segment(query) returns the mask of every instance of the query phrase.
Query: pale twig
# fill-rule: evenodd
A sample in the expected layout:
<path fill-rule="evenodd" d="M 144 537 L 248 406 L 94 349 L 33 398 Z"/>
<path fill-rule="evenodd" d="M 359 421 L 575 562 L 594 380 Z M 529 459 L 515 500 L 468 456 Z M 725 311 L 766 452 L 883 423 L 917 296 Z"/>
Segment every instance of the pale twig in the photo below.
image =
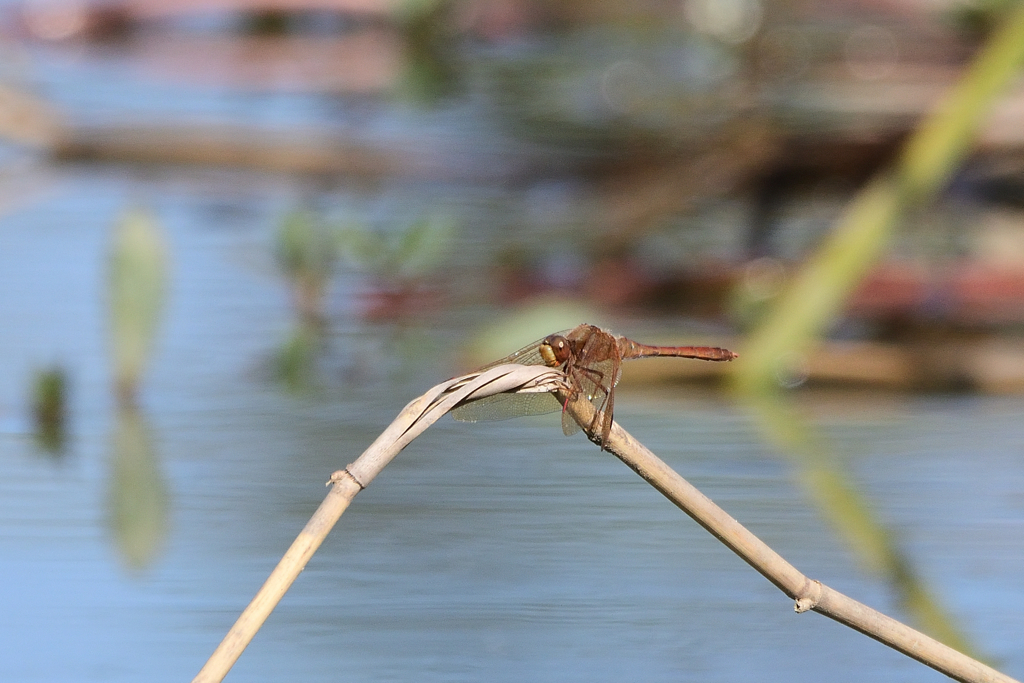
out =
<path fill-rule="evenodd" d="M 844 624 L 956 680 L 968 682 L 1016 683 L 1014 679 L 933 639 L 928 636 L 806 576 L 728 514 L 614 422 L 608 440 L 602 445 L 793 600 L 798 613 L 813 610 Z M 584 397 L 558 392 L 559 400 L 567 404 L 566 409 L 594 442 L 600 444 L 600 420 L 595 421 L 596 408 Z"/>
<path fill-rule="evenodd" d="M 406 406 L 392 423 L 355 462 L 333 474 L 329 482 L 330 490 L 326 497 L 251 602 L 242 613 L 195 679 L 193 683 L 211 683 L 221 681 L 305 566 L 356 494 L 368 485 L 379 472 L 410 442 L 449 410 L 463 403 L 505 392 L 550 392 L 564 386 L 564 376 L 559 370 L 540 366 L 509 365 L 491 367 L 485 371 L 454 378 L 438 385 Z"/>

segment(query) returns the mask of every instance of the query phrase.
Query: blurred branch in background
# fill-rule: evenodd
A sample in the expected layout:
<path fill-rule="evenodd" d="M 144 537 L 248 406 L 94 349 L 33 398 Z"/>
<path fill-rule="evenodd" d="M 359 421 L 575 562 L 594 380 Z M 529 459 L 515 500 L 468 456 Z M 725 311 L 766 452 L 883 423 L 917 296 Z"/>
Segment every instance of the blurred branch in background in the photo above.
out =
<path fill-rule="evenodd" d="M 695 206 L 709 198 L 732 194 L 779 154 L 779 135 L 758 118 L 741 117 L 710 137 L 690 153 L 652 164 L 648 158 L 640 169 L 626 165 L 601 183 L 600 206 L 594 217 L 600 222 L 601 252 L 608 254 L 619 253 L 633 245 L 643 233 L 657 227 L 661 219 L 668 215 L 691 212 Z"/>
<path fill-rule="evenodd" d="M 302 130 L 300 125 L 284 131 L 240 124 L 131 122 L 111 124 L 79 124 L 62 127 L 50 152 L 58 161 L 100 161 L 120 163 L 156 163 L 225 166 L 256 169 L 282 173 L 317 174 L 348 174 L 359 177 L 376 178 L 397 174 L 399 170 L 423 173 L 423 159 L 401 158 L 392 151 L 327 134 L 321 129 Z"/>

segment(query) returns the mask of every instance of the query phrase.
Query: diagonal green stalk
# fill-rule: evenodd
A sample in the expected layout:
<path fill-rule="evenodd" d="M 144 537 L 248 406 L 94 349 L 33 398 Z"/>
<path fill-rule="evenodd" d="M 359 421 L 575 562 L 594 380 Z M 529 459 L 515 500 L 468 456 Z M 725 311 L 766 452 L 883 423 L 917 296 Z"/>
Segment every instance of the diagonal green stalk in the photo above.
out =
<path fill-rule="evenodd" d="M 907 209 L 932 198 L 945 184 L 966 155 L 991 104 L 1008 85 L 1024 61 L 1024 3 L 1014 8 L 978 55 L 961 80 L 913 134 L 893 170 L 869 183 L 846 209 L 835 230 L 790 283 L 760 327 L 752 332 L 743 347 L 744 362 L 735 367 L 735 382 L 740 389 L 753 390 L 771 386 L 783 360 L 807 352 L 840 311 L 854 288 L 884 249 L 892 232 Z"/>
<path fill-rule="evenodd" d="M 761 326 L 750 335 L 742 349 L 742 362 L 734 366 L 734 383 L 761 423 L 764 433 L 797 464 L 804 487 L 861 558 L 877 570 L 881 570 L 899 592 L 905 607 L 925 629 L 951 646 L 966 652 L 971 648 L 944 610 L 918 579 L 887 531 L 874 519 L 866 502 L 845 482 L 842 473 L 828 464 L 827 454 L 835 450 L 777 390 L 776 374 L 789 371 L 783 364 L 808 352 L 839 312 L 854 288 L 881 254 L 904 213 L 914 205 L 930 200 L 948 181 L 967 153 L 990 105 L 1017 72 L 1024 59 L 1024 3 L 1011 11 L 962 79 L 913 135 L 893 169 L 870 182 L 848 206 L 835 230 L 795 276 Z"/>

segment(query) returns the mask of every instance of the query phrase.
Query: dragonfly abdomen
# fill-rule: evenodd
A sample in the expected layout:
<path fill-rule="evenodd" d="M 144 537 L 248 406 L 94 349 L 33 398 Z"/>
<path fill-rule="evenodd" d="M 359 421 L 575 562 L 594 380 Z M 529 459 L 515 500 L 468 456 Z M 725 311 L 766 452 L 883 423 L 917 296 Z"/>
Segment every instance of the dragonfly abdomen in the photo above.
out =
<path fill-rule="evenodd" d="M 731 361 L 739 355 L 724 348 L 716 347 L 694 346 L 662 346 L 641 344 L 628 339 L 620 341 L 620 352 L 623 360 L 639 358 L 663 356 L 668 357 L 677 357 L 713 361 Z"/>

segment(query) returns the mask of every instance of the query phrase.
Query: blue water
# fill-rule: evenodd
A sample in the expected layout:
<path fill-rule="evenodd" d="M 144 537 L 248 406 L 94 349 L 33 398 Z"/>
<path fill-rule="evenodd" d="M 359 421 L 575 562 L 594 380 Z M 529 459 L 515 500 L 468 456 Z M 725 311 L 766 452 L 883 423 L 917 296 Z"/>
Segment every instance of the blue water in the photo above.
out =
<path fill-rule="evenodd" d="M 331 337 L 322 387 L 294 394 L 273 380 L 267 366 L 294 324 L 286 291 L 269 255 L 275 223 L 305 192 L 297 181 L 239 172 L 40 166 L 3 179 L 22 183 L 0 206 L 0 577 L 0 681 L 183 681 L 194 676 L 325 494 L 328 475 L 357 457 L 408 400 L 455 372 L 460 340 L 501 313 L 476 307 L 398 323 L 366 323 L 352 302 L 362 280 L 349 271 L 337 277 L 328 298 Z M 556 415 L 501 423 L 463 424 L 445 419 L 416 441 L 356 500 L 233 670 L 228 680 L 479 681 L 784 681 L 943 680 L 941 676 L 863 636 L 814 614 L 795 615 L 788 599 L 622 465 L 581 437 L 563 438 Z M 1024 490 L 1022 397 L 803 397 L 810 415 L 838 446 L 837 458 L 936 598 L 979 652 L 1010 675 L 1024 676 Z M 704 390 L 653 392 L 627 383 L 615 404 L 623 425 L 805 573 L 898 618 L 905 618 L 888 583 L 863 567 L 800 487 L 794 465 L 765 445 L 745 409 Z M 148 205 L 164 229 L 173 259 L 170 297 L 141 399 L 141 415 L 166 513 L 157 550 L 143 566 L 132 566 L 111 523 L 113 437 L 121 419 L 109 392 L 104 270 L 111 227 L 126 205 Z M 71 377 L 69 441 L 59 456 L 46 452 L 33 440 L 27 402 L 33 370 L 57 362 Z M 495 233 L 461 232 L 456 253 L 476 254 Z M 432 189 L 397 185 L 380 192 L 422 204 Z M 504 211 L 494 195 L 456 200 L 459 209 Z"/>

